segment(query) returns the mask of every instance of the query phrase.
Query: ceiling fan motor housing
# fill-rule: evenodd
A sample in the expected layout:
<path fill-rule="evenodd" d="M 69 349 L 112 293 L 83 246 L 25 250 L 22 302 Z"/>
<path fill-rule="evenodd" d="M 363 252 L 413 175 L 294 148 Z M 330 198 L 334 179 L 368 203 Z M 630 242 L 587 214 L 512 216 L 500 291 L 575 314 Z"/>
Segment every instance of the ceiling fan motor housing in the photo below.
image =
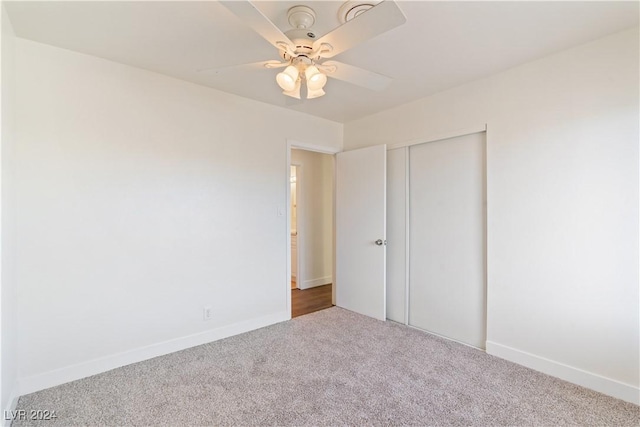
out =
<path fill-rule="evenodd" d="M 291 53 L 285 50 L 280 50 L 280 56 L 287 61 L 297 57 L 309 55 L 313 49 L 313 43 L 316 37 L 315 33 L 310 29 L 315 22 L 316 15 L 314 10 L 308 6 L 298 5 L 290 8 L 287 13 L 288 22 L 293 28 L 284 34 L 293 42 L 295 57 Z"/>
<path fill-rule="evenodd" d="M 285 35 L 294 43 L 296 56 L 301 55 L 307 55 L 311 53 L 313 49 L 313 44 L 316 38 L 315 32 L 305 28 L 298 28 L 287 31 Z M 280 50 L 280 56 L 287 61 L 293 58 L 284 50 Z"/>

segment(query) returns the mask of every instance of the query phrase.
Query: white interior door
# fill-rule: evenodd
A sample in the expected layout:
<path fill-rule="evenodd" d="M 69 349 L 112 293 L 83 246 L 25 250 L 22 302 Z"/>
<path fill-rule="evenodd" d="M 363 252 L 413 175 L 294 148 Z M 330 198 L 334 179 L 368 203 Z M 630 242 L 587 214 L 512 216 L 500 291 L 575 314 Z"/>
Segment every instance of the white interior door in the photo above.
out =
<path fill-rule="evenodd" d="M 409 324 L 480 348 L 485 347 L 486 335 L 485 235 L 485 132 L 445 140 L 412 146 L 409 153 L 410 185 L 410 255 Z"/>
<path fill-rule="evenodd" d="M 382 145 L 338 153 L 336 160 L 336 305 L 349 310 L 381 320 L 386 319 L 386 246 L 386 145 Z"/>

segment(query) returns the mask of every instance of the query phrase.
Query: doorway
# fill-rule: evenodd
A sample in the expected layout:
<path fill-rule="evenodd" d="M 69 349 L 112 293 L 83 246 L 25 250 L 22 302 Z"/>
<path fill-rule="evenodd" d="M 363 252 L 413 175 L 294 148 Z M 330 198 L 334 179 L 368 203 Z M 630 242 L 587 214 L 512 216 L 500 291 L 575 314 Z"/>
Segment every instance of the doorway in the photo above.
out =
<path fill-rule="evenodd" d="M 334 155 L 291 146 L 290 148 L 288 189 L 289 211 L 288 231 L 287 236 L 290 240 L 288 261 L 289 271 L 288 291 L 290 292 L 291 314 L 294 317 L 331 307 L 333 303 L 334 241 Z"/>

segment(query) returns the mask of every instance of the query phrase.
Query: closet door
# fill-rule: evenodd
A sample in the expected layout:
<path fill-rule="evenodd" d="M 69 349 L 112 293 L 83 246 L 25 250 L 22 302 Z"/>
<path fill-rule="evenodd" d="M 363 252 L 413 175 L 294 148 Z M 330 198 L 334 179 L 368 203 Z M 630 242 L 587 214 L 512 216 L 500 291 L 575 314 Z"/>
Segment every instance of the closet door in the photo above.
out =
<path fill-rule="evenodd" d="M 416 327 L 481 348 L 485 347 L 486 336 L 485 211 L 485 132 L 410 147 L 409 159 L 410 175 L 410 255 L 409 324 Z"/>

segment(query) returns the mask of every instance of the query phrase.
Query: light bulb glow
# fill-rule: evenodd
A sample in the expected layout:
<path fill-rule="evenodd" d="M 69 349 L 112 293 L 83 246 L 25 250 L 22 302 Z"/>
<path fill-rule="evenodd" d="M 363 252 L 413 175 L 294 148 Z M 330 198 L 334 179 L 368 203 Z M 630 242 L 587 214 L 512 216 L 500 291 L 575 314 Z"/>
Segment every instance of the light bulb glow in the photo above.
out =
<path fill-rule="evenodd" d="M 277 74 L 276 79 L 279 86 L 285 91 L 293 91 L 295 88 L 297 80 L 298 82 L 299 73 L 296 67 L 290 65 L 285 68 L 283 72 Z"/>
<path fill-rule="evenodd" d="M 316 66 L 312 65 L 305 70 L 305 76 L 307 83 L 307 88 L 311 91 L 321 90 L 325 85 L 327 81 L 326 75 L 320 72 Z"/>

